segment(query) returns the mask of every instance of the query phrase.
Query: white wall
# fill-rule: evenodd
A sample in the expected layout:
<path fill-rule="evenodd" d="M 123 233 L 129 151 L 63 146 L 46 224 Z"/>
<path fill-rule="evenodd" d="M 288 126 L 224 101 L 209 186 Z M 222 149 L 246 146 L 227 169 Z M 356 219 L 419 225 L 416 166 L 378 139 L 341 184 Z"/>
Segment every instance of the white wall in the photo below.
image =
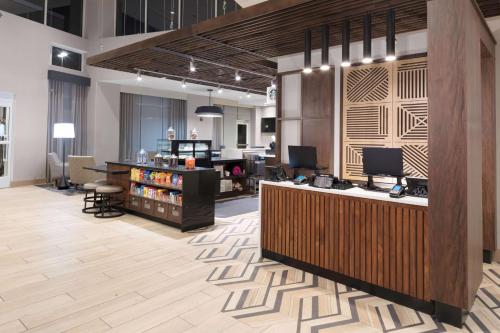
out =
<path fill-rule="evenodd" d="M 340 120 L 341 96 L 340 91 L 341 87 L 340 80 L 341 72 L 340 68 L 341 56 L 341 46 L 330 48 L 330 64 L 335 66 L 335 102 L 333 123 L 334 143 L 334 152 L 332 160 L 335 175 L 339 175 L 340 171 Z M 427 48 L 427 35 L 426 31 L 419 31 L 415 32 L 407 33 L 397 35 L 397 50 L 399 56 L 415 54 L 426 52 Z M 297 70 L 303 68 L 303 53 L 278 58 L 278 72 L 284 72 Z M 385 58 L 385 38 L 373 39 L 372 46 L 373 57 L 376 59 Z M 361 62 L 363 53 L 362 46 L 362 42 L 352 43 L 350 49 L 352 63 Z M 315 50 L 312 54 L 312 63 L 313 67 L 319 67 L 321 60 L 320 50 Z M 292 142 L 296 142 L 296 140 L 289 138 Z"/>
<path fill-rule="evenodd" d="M 3 16 L 0 21 L 0 91 L 14 94 L 12 141 L 13 162 L 12 179 L 16 181 L 39 179 L 45 178 L 46 145 L 48 105 L 48 87 L 47 72 L 50 68 L 71 73 L 82 73 L 51 66 L 49 57 L 52 43 L 68 46 L 78 50 L 87 50 L 87 40 L 78 37 L 2 11 Z"/>

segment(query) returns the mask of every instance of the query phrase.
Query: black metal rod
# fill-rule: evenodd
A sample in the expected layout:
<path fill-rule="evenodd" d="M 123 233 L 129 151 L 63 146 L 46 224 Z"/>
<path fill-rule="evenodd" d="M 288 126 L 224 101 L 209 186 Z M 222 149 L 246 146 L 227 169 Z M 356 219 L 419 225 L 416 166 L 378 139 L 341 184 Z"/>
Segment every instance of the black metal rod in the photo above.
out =
<path fill-rule="evenodd" d="M 370 58 L 371 60 L 372 54 L 372 19 L 371 14 L 367 14 L 364 18 L 364 31 L 363 52 L 364 59 Z"/>
<path fill-rule="evenodd" d="M 342 62 L 345 63 L 350 63 L 350 22 L 351 21 L 347 20 L 343 22 L 342 31 Z"/>
<path fill-rule="evenodd" d="M 386 56 L 388 57 L 392 57 L 396 55 L 395 50 L 395 44 L 396 40 L 395 36 L 396 30 L 395 32 L 395 27 L 396 21 L 395 23 L 396 14 L 394 9 L 390 9 L 388 12 L 387 17 L 387 26 L 386 47 Z"/>
<path fill-rule="evenodd" d="M 327 24 L 322 27 L 322 42 L 321 65 L 324 66 L 329 66 L 329 56 L 330 32 L 330 28 Z"/>
<path fill-rule="evenodd" d="M 307 29 L 305 33 L 304 55 L 304 69 L 311 69 L 311 63 L 312 43 L 312 35 L 311 30 Z"/>

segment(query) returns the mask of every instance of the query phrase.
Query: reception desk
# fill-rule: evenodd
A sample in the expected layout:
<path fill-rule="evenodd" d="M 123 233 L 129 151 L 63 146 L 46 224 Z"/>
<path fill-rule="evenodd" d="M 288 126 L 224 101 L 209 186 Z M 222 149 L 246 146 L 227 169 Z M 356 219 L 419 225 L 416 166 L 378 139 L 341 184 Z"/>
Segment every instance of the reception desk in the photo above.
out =
<path fill-rule="evenodd" d="M 260 186 L 261 220 L 261 244 L 262 256 L 336 281 L 407 306 L 429 313 L 434 311 L 430 296 L 429 265 L 430 266 L 428 227 L 427 199 L 422 198 L 406 197 L 400 199 L 390 198 L 387 193 L 373 192 L 355 188 L 343 191 L 339 190 L 320 189 L 304 185 L 297 186 L 290 182 L 282 182 L 278 183 L 263 181 Z"/>

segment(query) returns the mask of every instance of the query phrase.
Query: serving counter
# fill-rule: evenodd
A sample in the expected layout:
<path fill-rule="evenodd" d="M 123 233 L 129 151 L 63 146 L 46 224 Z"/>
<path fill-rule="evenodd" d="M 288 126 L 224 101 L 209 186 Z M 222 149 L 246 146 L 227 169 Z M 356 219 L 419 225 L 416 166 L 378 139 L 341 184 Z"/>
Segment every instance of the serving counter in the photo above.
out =
<path fill-rule="evenodd" d="M 430 298 L 429 268 L 430 264 L 429 249 L 427 199 L 423 198 L 405 197 L 400 199 L 390 198 L 388 193 L 373 192 L 354 187 L 346 191 L 314 188 L 308 185 L 295 185 L 291 182 L 276 182 L 262 181 L 260 185 L 261 239 L 262 256 L 342 283 L 347 285 L 413 308 L 429 313 L 433 313 L 433 305 Z"/>
<path fill-rule="evenodd" d="M 120 199 L 123 203 L 121 208 L 128 212 L 181 229 L 182 232 L 214 224 L 216 184 L 216 172 L 210 168 L 203 168 L 187 169 L 183 166 L 173 168 L 154 166 L 153 164 L 141 165 L 130 162 L 106 162 L 108 171 L 106 180 L 109 184 L 121 186 L 124 190 Z"/>

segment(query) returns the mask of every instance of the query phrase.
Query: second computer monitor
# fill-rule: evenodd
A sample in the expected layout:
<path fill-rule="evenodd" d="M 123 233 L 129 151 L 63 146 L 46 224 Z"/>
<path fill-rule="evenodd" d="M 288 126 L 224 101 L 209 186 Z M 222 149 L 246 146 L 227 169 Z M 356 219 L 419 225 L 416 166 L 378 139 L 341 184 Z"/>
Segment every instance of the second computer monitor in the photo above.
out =
<path fill-rule="evenodd" d="M 363 173 L 370 176 L 404 177 L 403 166 L 403 153 L 401 148 L 363 148 Z"/>
<path fill-rule="evenodd" d="M 317 170 L 317 158 L 316 147 L 304 146 L 288 146 L 289 158 L 289 166 L 293 168 L 300 168 L 313 170 Z"/>

